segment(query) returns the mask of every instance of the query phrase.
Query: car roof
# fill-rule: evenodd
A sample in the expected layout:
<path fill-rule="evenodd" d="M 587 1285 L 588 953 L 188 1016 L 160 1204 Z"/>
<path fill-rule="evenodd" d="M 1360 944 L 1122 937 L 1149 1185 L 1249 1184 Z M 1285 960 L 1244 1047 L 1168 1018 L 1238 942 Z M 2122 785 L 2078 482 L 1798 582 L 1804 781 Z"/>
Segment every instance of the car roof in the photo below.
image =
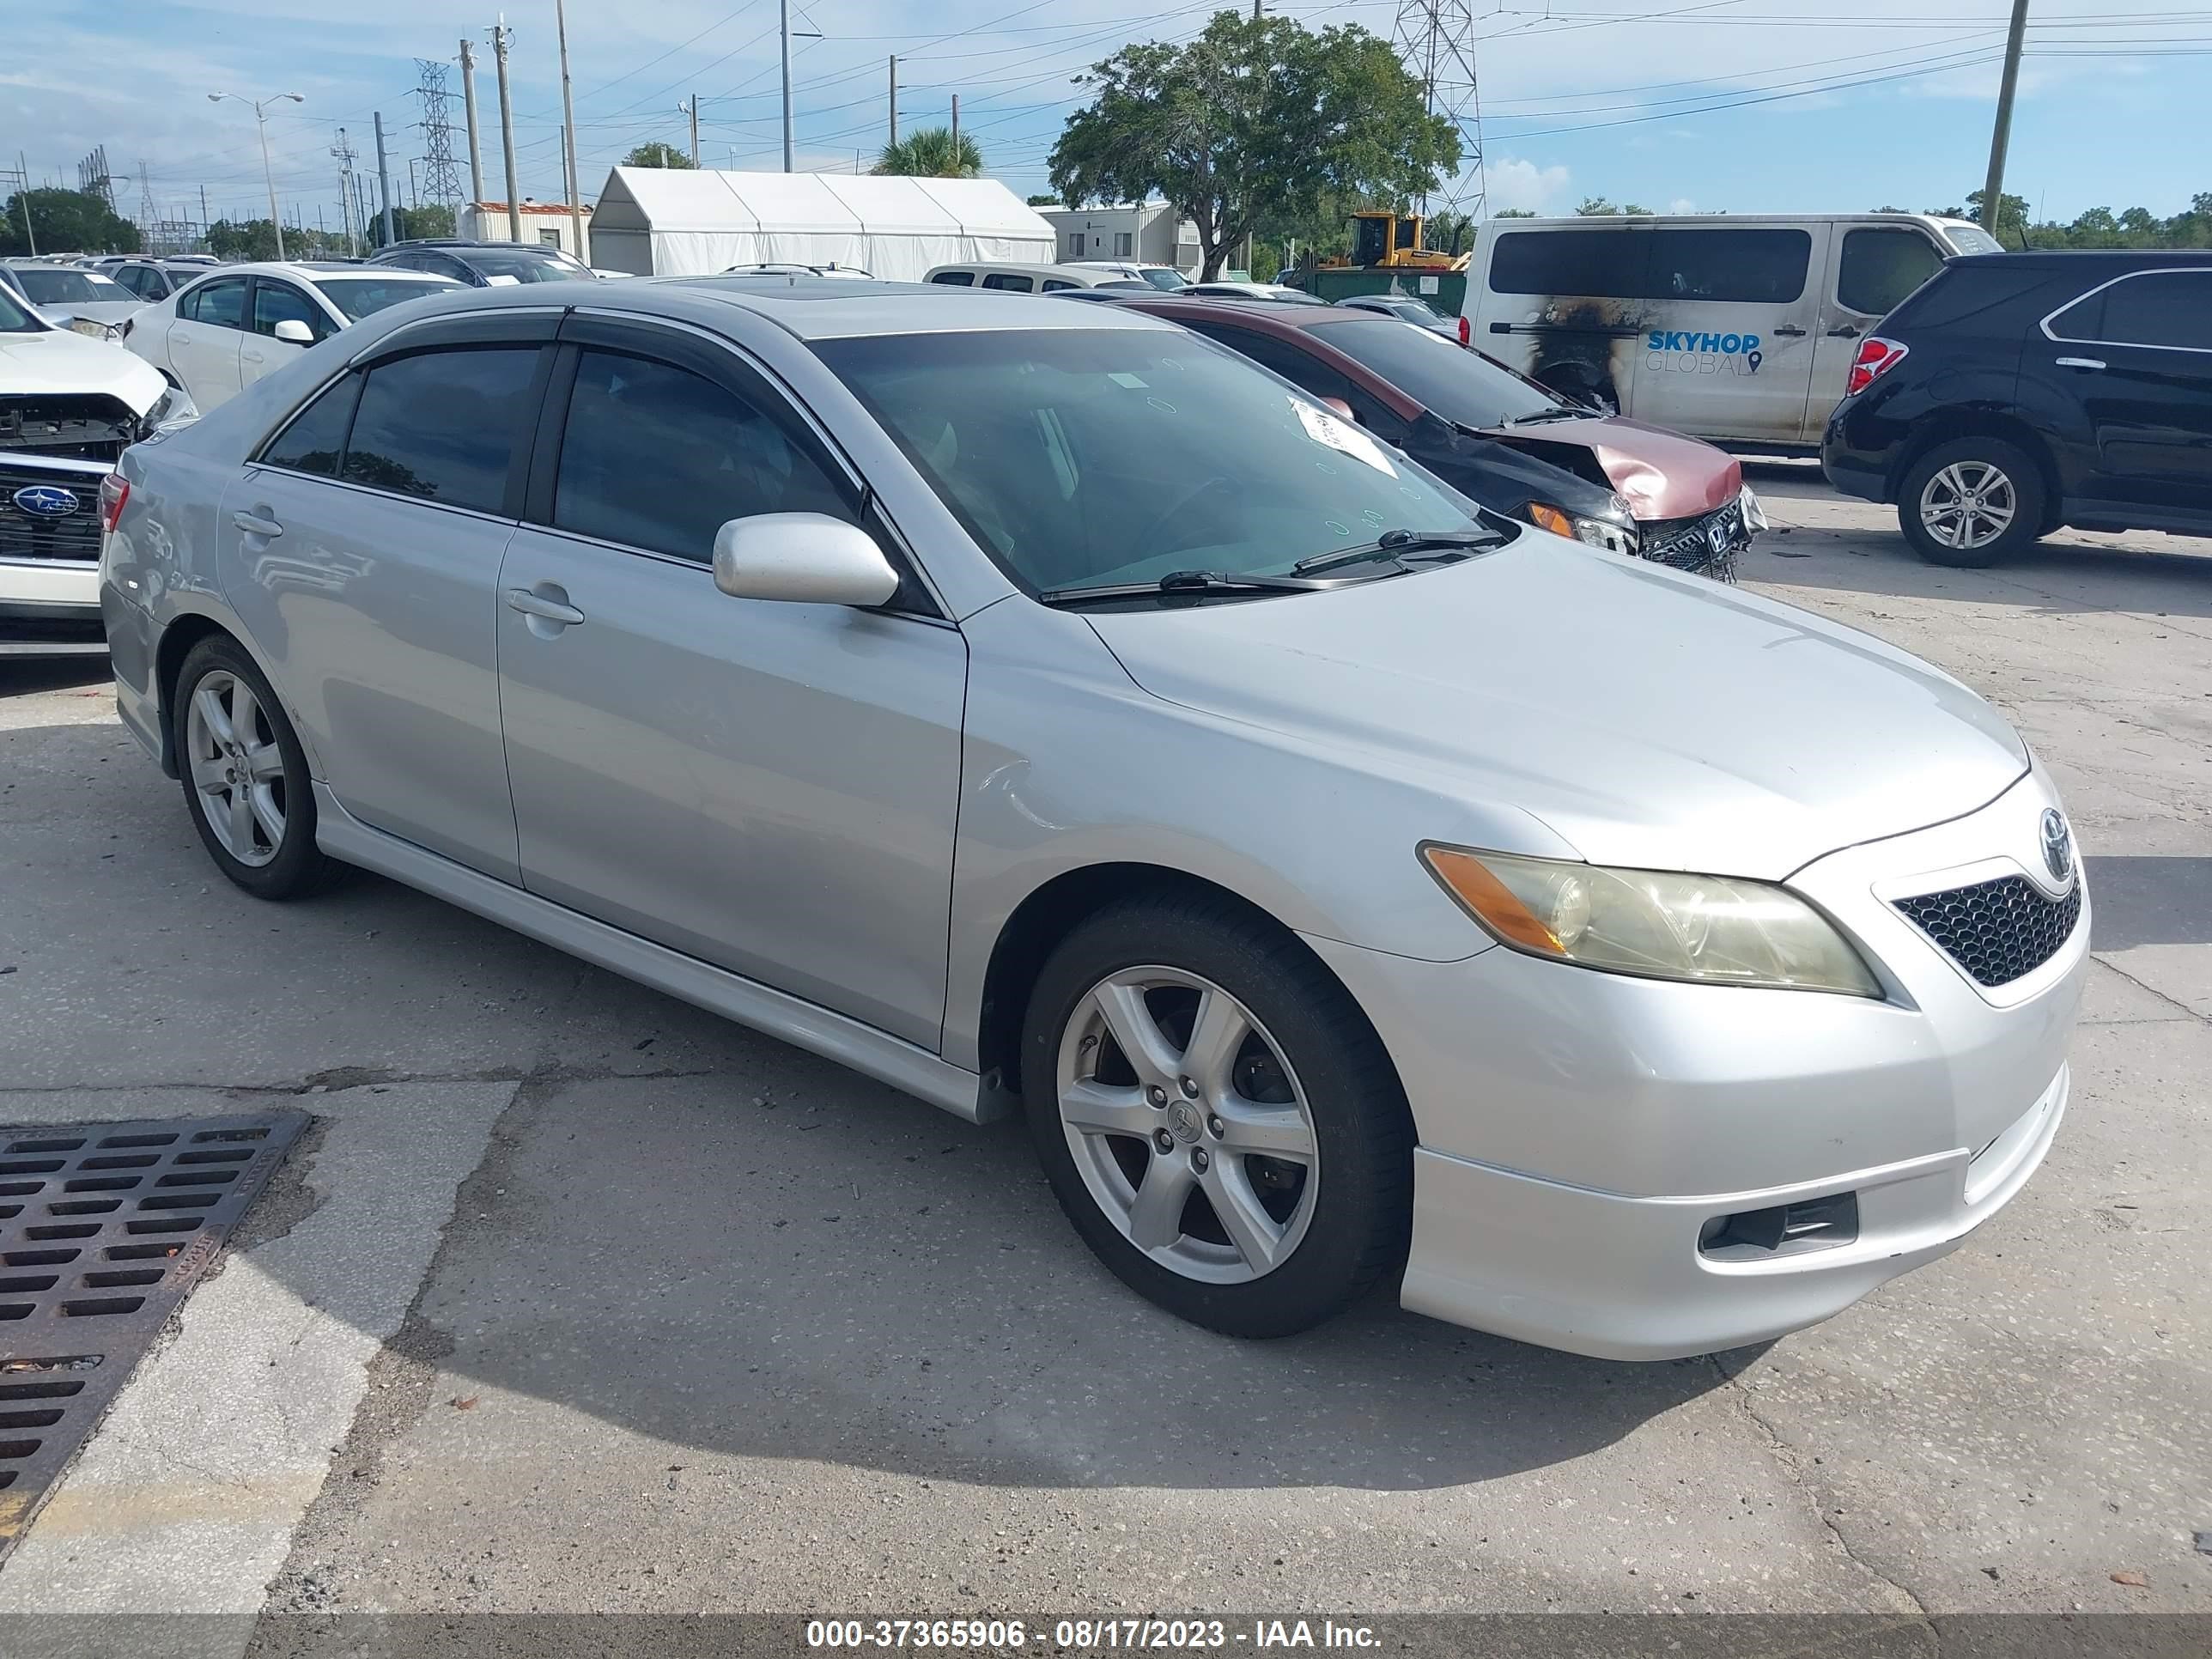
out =
<path fill-rule="evenodd" d="M 429 273 L 389 270 L 354 264 L 322 261 L 255 261 L 209 267 L 196 267 L 209 276 L 229 276 L 252 274 L 288 276 L 295 280 L 313 282 L 349 276 L 385 280 L 419 281 L 428 284 L 462 286 L 453 279 Z"/>
<path fill-rule="evenodd" d="M 1948 261 L 1951 266 L 1979 269 L 2080 269 L 2095 266 L 2147 268 L 2212 268 L 2212 249 L 2030 249 L 1955 256 Z"/>

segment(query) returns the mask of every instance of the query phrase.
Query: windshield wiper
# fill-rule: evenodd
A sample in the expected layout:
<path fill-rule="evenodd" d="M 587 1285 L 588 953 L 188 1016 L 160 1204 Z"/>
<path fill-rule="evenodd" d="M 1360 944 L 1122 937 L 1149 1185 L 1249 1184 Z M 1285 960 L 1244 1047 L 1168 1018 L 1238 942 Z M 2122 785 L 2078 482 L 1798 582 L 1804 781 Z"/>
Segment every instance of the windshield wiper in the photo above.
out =
<path fill-rule="evenodd" d="M 1465 556 L 1465 550 L 1500 546 L 1505 538 L 1491 532 L 1427 532 L 1398 529 L 1387 532 L 1372 542 L 1337 550 L 1301 560 L 1292 567 L 1293 572 L 1303 574 L 1378 559 L 1390 559 L 1404 566 L 1410 558 L 1445 556 Z"/>
<path fill-rule="evenodd" d="M 1188 593 L 1241 593 L 1322 590 L 1352 585 L 1354 579 L 1312 579 L 1301 576 L 1259 574 L 1231 575 L 1224 573 L 1194 569 L 1171 572 L 1152 582 L 1079 586 L 1049 590 L 1038 596 L 1047 605 L 1082 600 Z"/>
<path fill-rule="evenodd" d="M 1566 420 L 1577 420 L 1596 418 L 1595 410 L 1563 407 L 1540 410 L 1528 415 L 1513 417 L 1504 422 L 1508 428 Z"/>

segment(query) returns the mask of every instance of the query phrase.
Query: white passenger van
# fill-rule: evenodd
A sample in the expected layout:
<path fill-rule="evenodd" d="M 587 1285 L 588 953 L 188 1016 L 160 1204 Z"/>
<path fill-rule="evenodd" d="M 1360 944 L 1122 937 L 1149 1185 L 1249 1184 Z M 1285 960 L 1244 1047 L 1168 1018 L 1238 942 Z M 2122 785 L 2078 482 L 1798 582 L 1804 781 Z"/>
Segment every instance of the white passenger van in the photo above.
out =
<path fill-rule="evenodd" d="M 1468 276 L 1462 333 L 1467 343 L 1566 395 L 1705 439 L 1787 450 L 1817 446 L 1828 413 L 1843 395 L 1859 338 L 1953 254 L 1997 252 L 2000 245 L 1977 224 L 1920 214 L 1777 216 L 1723 215 L 1495 221 L 1483 227 Z"/>
<path fill-rule="evenodd" d="M 936 266 L 925 272 L 924 281 L 929 283 L 1024 293 L 1048 292 L 1103 286 L 1135 288 L 1150 286 L 1141 277 L 1114 267 L 1095 264 L 1050 264 L 968 261 Z"/>

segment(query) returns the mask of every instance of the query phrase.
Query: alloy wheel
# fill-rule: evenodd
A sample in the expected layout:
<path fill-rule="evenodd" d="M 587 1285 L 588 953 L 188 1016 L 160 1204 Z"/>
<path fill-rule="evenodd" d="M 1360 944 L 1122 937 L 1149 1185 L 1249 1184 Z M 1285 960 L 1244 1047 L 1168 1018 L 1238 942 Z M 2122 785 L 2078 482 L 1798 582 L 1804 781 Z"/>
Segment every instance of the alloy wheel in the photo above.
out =
<path fill-rule="evenodd" d="M 254 690 L 241 677 L 217 669 L 201 677 L 186 707 L 185 763 L 204 822 L 223 850 L 242 865 L 258 868 L 271 863 L 283 846 L 286 824 L 286 785 L 283 756 L 274 729 Z"/>
<path fill-rule="evenodd" d="M 1247 1283 L 1286 1261 L 1305 1236 L 1319 1188 L 1318 1140 L 1310 1104 L 1279 1047 L 1251 1011 L 1224 988 L 1188 970 L 1154 965 L 1127 969 L 1103 978 L 1079 1000 L 1062 1033 L 1056 1068 L 1057 1109 L 1076 1167 L 1094 1201 L 1124 1237 L 1152 1259 L 1186 1278 L 1216 1284 Z"/>
<path fill-rule="evenodd" d="M 2017 493 L 2010 477 L 1998 467 L 1984 461 L 1961 460 L 1945 466 L 1930 476 L 1922 492 L 1918 507 L 1922 524 L 1930 537 L 1943 546 L 1960 550 L 1978 550 L 1997 541 L 2012 524 L 2018 510 Z"/>

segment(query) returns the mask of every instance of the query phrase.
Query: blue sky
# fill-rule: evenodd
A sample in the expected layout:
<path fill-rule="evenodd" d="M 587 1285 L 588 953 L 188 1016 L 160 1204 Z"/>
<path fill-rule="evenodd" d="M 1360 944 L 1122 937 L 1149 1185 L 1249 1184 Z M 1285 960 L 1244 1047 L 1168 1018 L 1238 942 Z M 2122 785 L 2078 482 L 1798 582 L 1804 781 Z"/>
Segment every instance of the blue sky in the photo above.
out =
<path fill-rule="evenodd" d="M 1474 16 L 1490 204 L 1563 211 L 1591 193 L 1660 209 L 1816 211 L 1955 204 L 1982 180 L 2007 0 L 1468 0 Z M 488 27 L 495 12 L 434 0 L 159 0 L 152 6 L 49 0 L 0 69 L 0 168 L 25 155 L 33 179 L 75 181 L 77 157 L 104 143 L 125 211 L 137 213 L 143 171 L 161 213 L 196 217 L 203 185 L 216 217 L 265 212 L 252 112 L 205 94 L 302 92 L 269 121 L 279 194 L 288 217 L 336 222 L 337 165 L 326 154 L 340 125 L 372 168 L 371 111 L 382 110 L 400 200 L 410 158 L 422 153 L 414 58 L 453 58 L 465 30 L 477 36 L 488 195 L 502 195 Z M 1127 40 L 1188 37 L 1216 7 L 1169 0 L 939 0 L 926 7 L 875 0 L 805 0 L 793 9 L 794 53 L 799 166 L 848 169 L 870 160 L 884 136 L 886 55 L 901 53 L 901 125 L 943 123 L 954 91 L 991 171 L 1021 192 L 1044 189 L 1044 155 L 1078 93 L 1068 77 Z M 2137 204 L 2170 214 L 2212 185 L 2212 9 L 2177 0 L 2036 0 L 2007 183 L 2051 216 Z M 586 198 L 624 150 L 646 138 L 685 141 L 678 100 L 696 90 L 708 165 L 780 166 L 775 0 L 571 0 L 568 23 Z M 562 194 L 553 0 L 509 5 L 521 193 L 549 201 Z M 1276 14 L 1390 33 L 1398 0 L 1267 0 Z"/>

